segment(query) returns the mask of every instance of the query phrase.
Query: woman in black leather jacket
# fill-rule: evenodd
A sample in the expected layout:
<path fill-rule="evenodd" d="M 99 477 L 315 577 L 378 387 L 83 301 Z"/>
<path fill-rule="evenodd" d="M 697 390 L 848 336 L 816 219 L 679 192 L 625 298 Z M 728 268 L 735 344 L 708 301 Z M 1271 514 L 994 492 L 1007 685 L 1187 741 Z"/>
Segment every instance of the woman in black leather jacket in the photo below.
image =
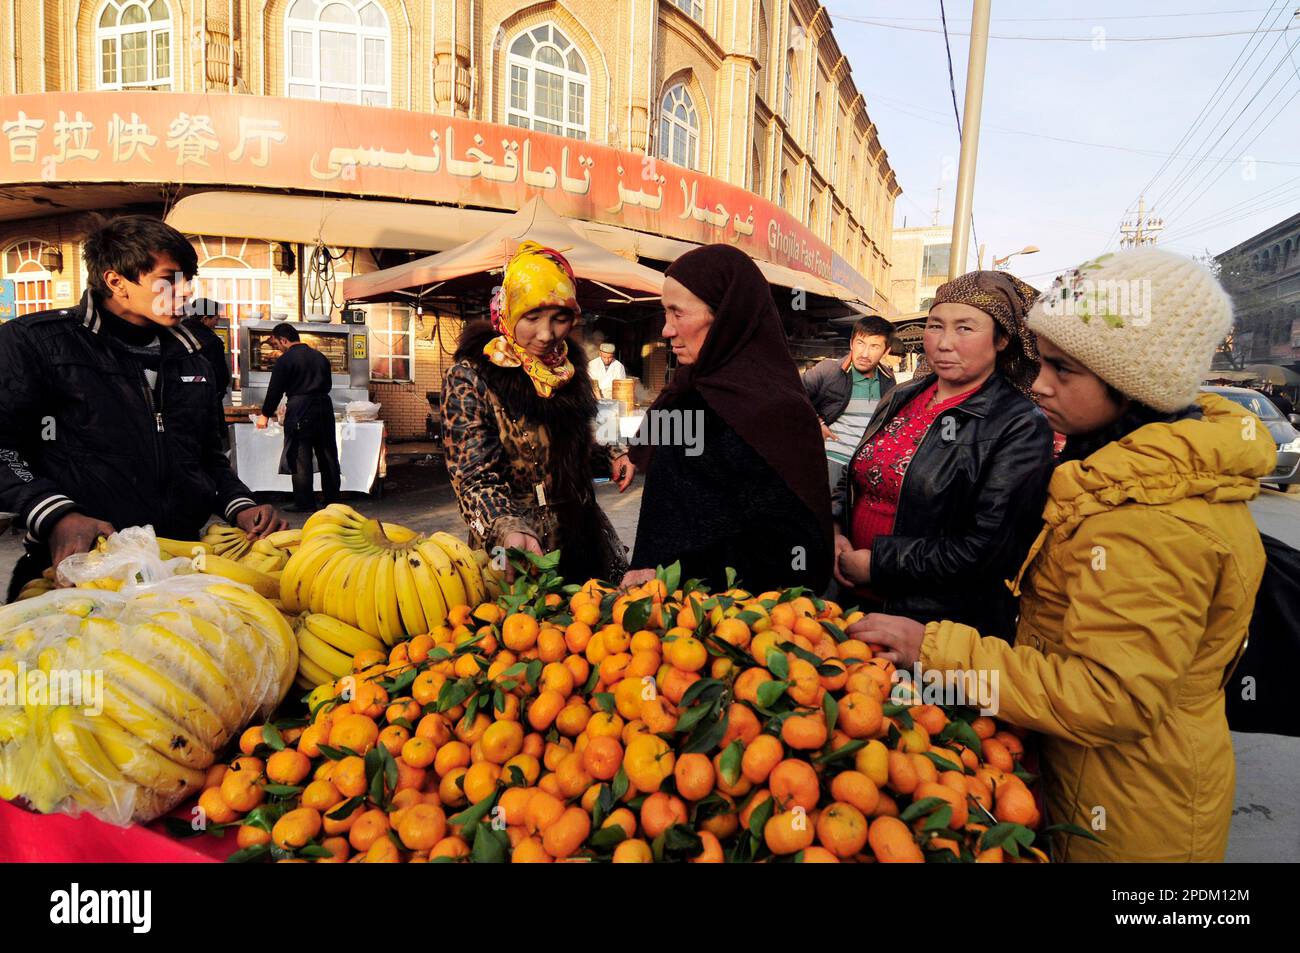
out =
<path fill-rule="evenodd" d="M 876 411 L 835 493 L 836 579 L 851 591 L 842 597 L 870 611 L 884 611 L 922 621 L 953 619 L 1009 639 L 1014 635 L 1017 607 L 1004 581 L 1014 575 L 1039 528 L 1053 461 L 1051 428 L 1027 394 L 1038 368 L 1037 345 L 1022 321 L 1038 292 L 1007 273 L 983 271 L 964 275 L 939 288 L 925 328 L 925 350 L 933 373 L 894 390 Z"/>

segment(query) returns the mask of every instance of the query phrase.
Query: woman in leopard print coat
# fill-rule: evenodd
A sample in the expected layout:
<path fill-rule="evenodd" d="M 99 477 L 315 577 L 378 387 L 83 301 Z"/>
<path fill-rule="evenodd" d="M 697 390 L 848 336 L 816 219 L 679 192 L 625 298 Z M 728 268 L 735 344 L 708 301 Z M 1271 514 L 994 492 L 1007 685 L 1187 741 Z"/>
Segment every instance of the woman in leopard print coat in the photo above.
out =
<path fill-rule="evenodd" d="M 502 288 L 492 303 L 492 322 L 478 321 L 465 326 L 454 364 L 443 379 L 443 427 L 447 466 L 473 546 L 518 548 L 538 553 L 561 550 L 560 574 L 573 583 L 592 578 L 618 580 L 626 568 L 626 550 L 596 499 L 592 483 L 594 454 L 607 453 L 621 490 L 630 485 L 634 470 L 623 447 L 599 448 L 594 441 L 595 399 L 585 361 L 568 361 L 567 337 L 579 312 L 571 268 L 559 253 L 526 242 L 508 266 Z"/>

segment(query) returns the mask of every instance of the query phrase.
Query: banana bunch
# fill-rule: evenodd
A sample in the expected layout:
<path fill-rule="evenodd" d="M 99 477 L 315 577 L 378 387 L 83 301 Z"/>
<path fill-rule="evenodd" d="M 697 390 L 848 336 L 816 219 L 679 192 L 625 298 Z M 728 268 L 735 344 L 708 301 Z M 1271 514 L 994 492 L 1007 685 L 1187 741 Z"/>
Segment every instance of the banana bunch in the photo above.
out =
<path fill-rule="evenodd" d="M 54 590 L 57 588 L 53 569 L 47 569 L 41 576 L 26 583 L 21 589 L 17 596 L 15 601 L 19 601 L 32 598 Z"/>
<path fill-rule="evenodd" d="M 279 575 L 302 540 L 302 531 L 294 529 L 279 531 L 253 542 L 249 541 L 242 530 L 213 523 L 200 541 L 175 540 L 161 537 L 156 539 L 162 556 L 191 558 L 194 570 L 221 576 L 249 586 L 278 605 L 280 584 Z"/>
<path fill-rule="evenodd" d="M 300 617 L 296 633 L 299 648 L 298 669 L 298 683 L 302 688 L 311 690 L 352 673 L 354 657 L 363 651 L 379 651 L 386 655 L 384 644 L 377 638 L 338 619 L 319 613 L 305 613 Z"/>
<path fill-rule="evenodd" d="M 280 601 L 286 613 L 308 611 L 341 621 L 389 645 L 444 624 L 451 609 L 461 605 L 477 606 L 488 598 L 488 586 L 476 555 L 466 544 L 446 532 L 424 536 L 404 527 L 369 519 L 345 504 L 332 504 L 309 517 L 302 531 L 302 541 L 280 575 Z"/>
<path fill-rule="evenodd" d="M 151 820 L 200 789 L 217 752 L 256 714 L 269 712 L 286 694 L 298 669 L 298 642 L 292 629 L 267 599 L 242 587 L 188 574 L 165 580 L 146 591 L 125 593 L 80 589 L 60 590 L 0 608 L 0 672 L 9 673 L 18 689 L 12 703 L 0 705 L 0 798 L 22 798 L 41 812 L 82 809 L 112 823 Z"/>

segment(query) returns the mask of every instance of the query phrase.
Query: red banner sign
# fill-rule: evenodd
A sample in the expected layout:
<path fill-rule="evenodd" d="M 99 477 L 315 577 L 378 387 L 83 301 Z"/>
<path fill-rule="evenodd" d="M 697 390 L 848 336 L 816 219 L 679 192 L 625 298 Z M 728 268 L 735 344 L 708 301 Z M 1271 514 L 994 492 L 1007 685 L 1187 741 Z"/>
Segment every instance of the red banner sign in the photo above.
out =
<path fill-rule="evenodd" d="M 0 101 L 0 184 L 126 182 L 265 187 L 515 210 L 540 195 L 560 214 L 697 243 L 729 242 L 752 256 L 832 280 L 870 302 L 873 286 L 797 219 L 757 195 L 714 178 L 635 153 L 510 126 L 400 110 L 272 97 L 149 92 L 101 92 L 16 95 Z"/>

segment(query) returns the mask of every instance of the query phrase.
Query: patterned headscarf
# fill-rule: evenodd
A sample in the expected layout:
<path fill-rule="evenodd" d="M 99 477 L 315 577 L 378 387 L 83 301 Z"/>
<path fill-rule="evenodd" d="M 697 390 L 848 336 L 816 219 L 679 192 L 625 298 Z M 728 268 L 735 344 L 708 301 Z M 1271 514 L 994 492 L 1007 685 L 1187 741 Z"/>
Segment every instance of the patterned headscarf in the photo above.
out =
<path fill-rule="evenodd" d="M 515 340 L 514 331 L 520 319 L 530 311 L 545 307 L 557 307 L 567 309 L 577 316 L 580 310 L 576 296 L 576 281 L 572 267 L 559 252 L 530 241 L 522 242 L 505 270 L 502 286 L 492 300 L 490 310 L 492 325 L 500 333 L 484 347 L 484 354 L 497 366 L 508 368 L 522 367 L 529 376 L 538 395 L 547 399 L 573 377 L 574 367 L 568 359 L 568 343 L 563 341 L 548 357 L 540 359 L 531 354 Z"/>
<path fill-rule="evenodd" d="M 1011 384 L 1024 395 L 1030 396 L 1030 388 L 1038 373 L 1040 364 L 1035 334 L 1026 327 L 1025 319 L 1030 308 L 1040 294 L 1036 289 L 1007 272 L 997 271 L 975 271 L 960 276 L 944 284 L 937 289 L 932 306 L 947 303 L 966 304 L 989 315 L 1003 328 L 1010 340 L 1006 349 L 999 358 L 998 367 Z"/>

